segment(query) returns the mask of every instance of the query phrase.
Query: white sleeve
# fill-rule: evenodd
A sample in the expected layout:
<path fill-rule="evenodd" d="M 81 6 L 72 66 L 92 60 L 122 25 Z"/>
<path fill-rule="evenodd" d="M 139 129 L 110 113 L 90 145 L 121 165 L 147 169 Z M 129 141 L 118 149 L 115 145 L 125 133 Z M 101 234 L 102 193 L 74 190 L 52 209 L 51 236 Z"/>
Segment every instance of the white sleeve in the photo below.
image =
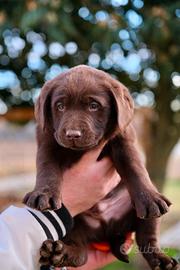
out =
<path fill-rule="evenodd" d="M 66 233 L 66 232 L 72 228 L 73 224 L 72 218 L 67 210 L 64 206 L 60 209 L 53 211 L 40 212 L 33 209 L 27 208 L 20 208 L 12 206 L 3 212 L 0 216 L 0 269 L 5 270 L 40 270 L 39 259 L 39 250 L 43 242 L 47 239 L 57 240 L 62 238 Z"/>

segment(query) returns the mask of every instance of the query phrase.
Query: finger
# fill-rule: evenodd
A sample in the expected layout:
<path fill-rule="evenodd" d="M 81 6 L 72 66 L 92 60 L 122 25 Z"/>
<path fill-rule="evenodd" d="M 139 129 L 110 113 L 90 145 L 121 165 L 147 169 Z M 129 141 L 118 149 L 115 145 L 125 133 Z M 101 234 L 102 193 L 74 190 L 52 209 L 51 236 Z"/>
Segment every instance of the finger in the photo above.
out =
<path fill-rule="evenodd" d="M 113 178 L 112 176 L 112 181 L 109 182 L 113 184 L 110 185 L 112 185 L 112 189 L 116 187 L 120 182 L 121 180 L 121 176 L 120 178 L 119 174 L 115 173 L 117 174 L 114 174 Z"/>
<path fill-rule="evenodd" d="M 97 172 L 101 172 L 99 171 L 103 172 L 104 176 L 108 177 L 107 176 L 109 175 L 109 171 L 112 171 L 114 168 L 114 166 L 112 162 L 109 157 L 104 157 L 103 159 L 99 161 L 94 163 L 94 170 L 97 170 Z"/>
<path fill-rule="evenodd" d="M 104 181 L 108 184 L 109 183 L 113 186 L 117 185 L 120 181 L 121 180 L 120 176 L 117 172 L 112 162 L 110 164 L 110 161 L 107 165 L 108 168 L 104 174 L 102 181 Z"/>
<path fill-rule="evenodd" d="M 121 180 L 119 175 L 114 175 L 109 181 L 104 184 L 105 186 L 104 190 L 106 194 L 107 194 L 113 190 L 120 182 L 120 180 Z"/>
<path fill-rule="evenodd" d="M 112 162 L 111 165 L 112 163 L 111 168 L 110 166 L 106 176 L 108 179 L 114 178 L 115 176 L 119 176 L 119 175 L 116 170 Z"/>

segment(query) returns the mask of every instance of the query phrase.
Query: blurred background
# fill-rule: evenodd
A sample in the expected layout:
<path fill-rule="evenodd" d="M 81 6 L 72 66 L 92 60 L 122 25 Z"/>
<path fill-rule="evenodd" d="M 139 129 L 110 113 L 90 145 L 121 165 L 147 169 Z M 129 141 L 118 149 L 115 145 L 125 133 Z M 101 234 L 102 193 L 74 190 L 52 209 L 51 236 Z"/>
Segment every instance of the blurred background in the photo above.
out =
<path fill-rule="evenodd" d="M 19 205 L 25 192 L 33 187 L 35 180 L 35 156 L 36 152 L 35 127 L 33 108 L 44 82 L 53 78 L 69 68 L 79 64 L 85 64 L 106 71 L 126 85 L 133 96 L 136 107 L 134 123 L 138 136 L 139 146 L 142 151 L 146 165 L 152 179 L 158 188 L 166 194 L 173 203 L 171 210 L 162 220 L 162 232 L 161 243 L 164 248 L 168 248 L 168 253 L 180 259 L 180 145 L 179 141 L 180 133 L 180 1 L 173 1 L 113 0 L 85 1 L 71 0 L 5 0 L 0 0 L 0 211 L 10 204 L 15 204 Z M 106 270 L 127 269 L 149 269 L 140 258 L 132 252 L 130 266 L 119 262 L 105 268 Z"/>

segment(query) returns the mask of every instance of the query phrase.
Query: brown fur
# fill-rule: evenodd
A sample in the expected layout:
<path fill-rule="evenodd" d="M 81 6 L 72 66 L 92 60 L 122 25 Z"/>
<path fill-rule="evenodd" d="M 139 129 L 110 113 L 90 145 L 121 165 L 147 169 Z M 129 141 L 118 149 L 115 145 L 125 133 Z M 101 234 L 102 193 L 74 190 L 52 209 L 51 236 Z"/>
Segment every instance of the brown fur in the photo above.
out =
<path fill-rule="evenodd" d="M 87 244 L 93 241 L 106 241 L 110 243 L 112 253 L 120 260 L 128 261 L 127 255 L 120 251 L 120 246 L 124 243 L 126 232 L 135 231 L 138 245 L 142 249 L 147 248 L 149 244 L 155 251 L 150 254 L 143 253 L 152 269 L 160 264 L 161 269 L 165 269 L 165 265 L 170 264 L 172 259 L 159 252 L 157 240 L 157 229 L 158 217 L 167 212 L 170 202 L 158 192 L 151 182 L 148 174 L 139 156 L 135 143 L 135 133 L 130 123 L 133 116 L 133 102 L 126 87 L 104 72 L 85 66 L 78 66 L 58 76 L 54 79 L 46 83 L 36 104 L 37 134 L 38 149 L 37 156 L 37 178 L 35 190 L 25 196 L 24 200 L 28 206 L 42 210 L 60 207 L 61 203 L 60 195 L 63 172 L 73 164 L 78 161 L 85 152 L 103 142 L 107 143 L 98 159 L 108 155 L 112 160 L 117 171 L 122 179 L 121 183 L 105 198 L 90 210 L 76 217 L 74 229 L 64 240 L 63 246 L 61 241 L 55 243 L 45 242 L 41 250 L 42 257 L 41 261 L 46 264 L 51 263 L 57 266 L 69 265 L 77 266 L 86 262 L 86 250 Z M 44 249 L 55 244 L 59 255 L 50 253 L 44 257 Z M 174 263 L 173 261 L 170 269 L 173 269 Z M 145 221 L 141 218 L 150 218 Z"/>

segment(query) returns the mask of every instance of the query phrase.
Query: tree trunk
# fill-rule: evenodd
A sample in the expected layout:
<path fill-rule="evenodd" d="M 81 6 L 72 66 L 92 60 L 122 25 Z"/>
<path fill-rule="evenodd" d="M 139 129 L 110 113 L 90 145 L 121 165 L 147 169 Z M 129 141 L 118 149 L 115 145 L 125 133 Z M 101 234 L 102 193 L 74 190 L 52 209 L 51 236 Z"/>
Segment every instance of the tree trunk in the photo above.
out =
<path fill-rule="evenodd" d="M 169 156 L 172 148 L 176 142 L 171 142 L 171 146 L 169 143 L 165 144 L 159 143 L 157 140 L 156 142 L 153 138 L 152 142 L 152 146 L 150 149 L 146 149 L 146 166 L 148 171 L 150 175 L 150 177 L 153 182 L 157 187 L 161 192 L 165 183 L 166 175 L 166 169 Z"/>
<path fill-rule="evenodd" d="M 162 190 L 165 183 L 166 175 L 166 169 L 169 156 L 173 148 L 177 142 L 179 137 L 177 133 L 172 131 L 171 127 L 166 119 L 161 118 L 161 120 L 157 117 L 157 113 L 151 109 L 142 109 L 136 113 L 138 117 L 141 117 L 141 129 L 144 128 L 139 134 L 140 140 L 142 144 L 145 153 L 146 159 L 146 167 L 149 173 L 151 179 L 158 189 Z"/>

